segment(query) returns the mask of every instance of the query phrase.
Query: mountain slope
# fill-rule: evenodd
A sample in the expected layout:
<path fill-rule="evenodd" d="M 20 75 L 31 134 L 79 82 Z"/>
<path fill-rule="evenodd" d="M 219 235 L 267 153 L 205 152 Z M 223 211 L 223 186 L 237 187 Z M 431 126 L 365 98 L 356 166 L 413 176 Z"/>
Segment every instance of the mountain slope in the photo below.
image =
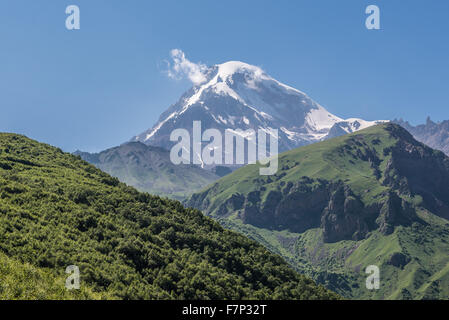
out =
<path fill-rule="evenodd" d="M 140 141 L 147 144 L 170 149 L 174 143 L 170 141 L 170 135 L 173 130 L 181 128 L 192 132 L 192 121 L 201 121 L 203 130 L 214 128 L 223 132 L 227 129 L 239 130 L 279 129 L 279 147 L 282 152 L 293 148 L 362 129 L 378 123 L 355 119 L 342 119 L 332 114 L 311 99 L 305 94 L 298 90 L 283 84 L 269 76 L 258 67 L 235 61 L 225 63 L 209 68 L 205 82 L 194 87 L 183 95 L 179 101 L 162 114 L 158 122 L 149 130 L 133 138 L 133 141 Z"/>
<path fill-rule="evenodd" d="M 186 209 L 178 202 L 140 193 L 73 155 L 64 153 L 59 149 L 13 134 L 0 134 L 0 258 L 4 255 L 13 261 L 32 266 L 31 271 L 26 266 L 24 272 L 31 272 L 34 268 L 45 269 L 56 281 L 67 276 L 64 272 L 68 265 L 76 265 L 80 268 L 81 285 L 107 297 L 125 299 L 240 299 L 247 298 L 270 299 L 319 299 L 338 298 L 335 294 L 317 286 L 311 281 L 291 270 L 281 258 L 268 252 L 255 242 L 223 228 L 196 210 Z M 13 278 L 19 288 L 23 284 L 21 276 Z M 55 294 L 61 299 L 67 297 L 60 292 Z"/>
<path fill-rule="evenodd" d="M 443 286 L 449 284 L 448 256 L 443 253 L 449 249 L 449 159 L 442 152 L 436 151 L 418 142 L 404 129 L 394 124 L 385 124 L 366 129 L 356 133 L 296 149 L 282 154 L 279 159 L 279 172 L 273 177 L 263 177 L 258 175 L 258 165 L 249 165 L 222 179 L 200 193 L 193 195 L 187 203 L 218 219 L 222 224 L 241 232 L 260 242 L 289 261 L 294 267 L 348 297 L 365 298 L 398 298 L 407 296 L 413 298 L 449 298 L 449 292 Z M 385 281 L 381 283 L 381 290 L 374 292 L 364 289 L 364 269 L 370 265 L 379 265 Z"/>
<path fill-rule="evenodd" d="M 117 178 L 122 182 L 134 187 L 140 191 L 162 196 L 167 196 L 173 198 L 182 199 L 196 191 L 201 189 L 220 178 L 212 172 L 193 165 L 174 165 L 170 160 L 170 152 L 158 147 L 147 146 L 139 142 L 132 142 L 94 154 L 78 152 L 73 153 L 82 157 L 82 159 L 89 162 L 105 172 Z"/>
<path fill-rule="evenodd" d="M 435 149 L 443 151 L 447 155 L 449 155 L 449 120 L 444 121 L 437 123 L 433 122 L 429 117 L 425 124 L 414 126 L 407 122 L 401 119 L 397 120 L 392 120 L 403 127 L 413 135 L 415 139 Z"/>

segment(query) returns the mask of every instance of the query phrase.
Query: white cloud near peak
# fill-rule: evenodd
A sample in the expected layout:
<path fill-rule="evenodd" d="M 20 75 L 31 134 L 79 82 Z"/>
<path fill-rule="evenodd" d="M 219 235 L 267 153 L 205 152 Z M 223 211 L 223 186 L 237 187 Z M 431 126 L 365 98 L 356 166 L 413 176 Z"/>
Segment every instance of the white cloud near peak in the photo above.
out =
<path fill-rule="evenodd" d="M 168 69 L 167 73 L 170 78 L 177 79 L 181 79 L 186 77 L 195 85 L 199 85 L 207 80 L 206 75 L 208 68 L 205 64 L 197 63 L 192 62 L 186 58 L 185 54 L 182 50 L 178 49 L 174 49 L 170 51 L 170 55 L 173 61 L 172 63 L 168 62 Z"/>

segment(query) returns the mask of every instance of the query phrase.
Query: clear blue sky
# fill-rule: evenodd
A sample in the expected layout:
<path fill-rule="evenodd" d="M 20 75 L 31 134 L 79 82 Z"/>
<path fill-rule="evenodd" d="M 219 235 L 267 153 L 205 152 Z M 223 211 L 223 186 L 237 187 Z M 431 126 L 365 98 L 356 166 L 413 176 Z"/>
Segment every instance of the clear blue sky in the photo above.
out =
<path fill-rule="evenodd" d="M 359 117 L 369 120 L 402 117 L 416 124 L 423 122 L 428 114 L 435 120 L 449 119 L 449 1 L 445 0 L 369 0 L 311 0 L 303 1 L 281 0 L 272 1 L 254 0 L 180 0 L 176 1 L 110 0 L 1 0 L 0 8 L 0 131 L 15 132 L 58 146 L 67 151 L 81 150 L 97 151 L 120 144 L 153 125 L 164 111 L 190 86 L 189 82 L 169 79 L 163 71 L 171 49 L 178 48 L 184 51 L 190 60 L 211 65 L 231 60 L 238 60 L 257 65 L 279 80 L 305 92 L 331 112 L 343 117 Z M 381 31 L 370 31 L 365 28 L 365 7 L 374 3 L 381 8 Z M 72 4 L 79 5 L 81 12 L 81 31 L 68 31 L 65 27 L 65 7 Z"/>

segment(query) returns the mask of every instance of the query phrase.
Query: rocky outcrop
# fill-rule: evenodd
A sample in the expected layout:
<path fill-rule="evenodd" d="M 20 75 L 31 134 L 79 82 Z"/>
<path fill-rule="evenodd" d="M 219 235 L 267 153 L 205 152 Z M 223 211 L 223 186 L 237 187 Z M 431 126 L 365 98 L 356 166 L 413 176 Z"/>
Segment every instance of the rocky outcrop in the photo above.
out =
<path fill-rule="evenodd" d="M 417 216 L 415 211 L 409 203 L 402 199 L 394 192 L 389 192 L 386 200 L 383 204 L 380 210 L 380 214 L 377 219 L 376 222 L 379 227 L 379 231 L 386 235 L 393 233 L 395 226 L 402 225 L 409 225 L 415 221 L 420 221 Z"/>
<path fill-rule="evenodd" d="M 398 253 L 400 252 L 392 254 L 387 263 L 388 264 L 401 269 L 405 267 L 411 260 L 412 259 L 408 256 L 402 253 Z"/>
<path fill-rule="evenodd" d="M 362 202 L 354 194 L 349 187 L 341 184 L 333 191 L 328 204 L 323 213 L 321 220 L 321 225 L 323 229 L 324 242 L 336 242 L 342 240 L 360 240 L 364 238 L 369 231 L 369 215 Z"/>
<path fill-rule="evenodd" d="M 229 213 L 231 213 L 239 210 L 242 209 L 245 201 L 245 197 L 241 194 L 237 193 L 235 194 L 234 194 L 220 206 L 217 212 L 218 216 L 223 216 Z"/>
<path fill-rule="evenodd" d="M 260 194 L 254 193 L 250 193 L 244 206 L 244 211 L 242 215 L 242 222 L 265 228 L 282 230 L 287 228 L 293 232 L 303 232 L 311 228 L 320 227 L 321 215 L 329 200 L 328 184 L 322 181 L 320 184 L 313 186 L 313 179 L 299 181 L 295 184 L 288 184 L 283 190 L 275 191 L 270 191 L 262 205 L 260 207 Z"/>

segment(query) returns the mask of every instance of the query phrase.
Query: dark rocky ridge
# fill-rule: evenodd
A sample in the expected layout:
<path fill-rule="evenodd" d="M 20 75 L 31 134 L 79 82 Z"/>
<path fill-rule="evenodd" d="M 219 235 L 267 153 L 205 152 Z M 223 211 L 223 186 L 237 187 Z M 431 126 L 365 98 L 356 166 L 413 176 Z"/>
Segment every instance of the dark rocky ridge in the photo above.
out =
<path fill-rule="evenodd" d="M 341 240 L 360 240 L 365 238 L 370 231 L 378 229 L 384 234 L 389 234 L 393 232 L 396 225 L 410 225 L 413 221 L 420 222 L 414 210 L 407 202 L 403 200 L 394 192 L 385 195 L 385 199 L 373 205 L 366 206 L 354 193 L 350 187 L 341 182 L 331 183 L 321 180 L 317 185 L 311 186 L 318 181 L 310 180 L 301 181 L 294 185 L 289 185 L 281 192 L 271 191 L 268 195 L 266 200 L 261 206 L 260 192 L 252 192 L 246 197 L 241 194 L 233 194 L 217 211 L 218 216 L 224 216 L 228 213 L 238 211 L 240 219 L 246 224 L 250 224 L 262 228 L 273 230 L 282 230 L 287 229 L 293 232 L 301 233 L 312 228 L 322 228 L 325 242 L 337 242 Z M 194 195 L 188 205 L 193 205 L 196 200 L 199 205 L 202 199 Z"/>

